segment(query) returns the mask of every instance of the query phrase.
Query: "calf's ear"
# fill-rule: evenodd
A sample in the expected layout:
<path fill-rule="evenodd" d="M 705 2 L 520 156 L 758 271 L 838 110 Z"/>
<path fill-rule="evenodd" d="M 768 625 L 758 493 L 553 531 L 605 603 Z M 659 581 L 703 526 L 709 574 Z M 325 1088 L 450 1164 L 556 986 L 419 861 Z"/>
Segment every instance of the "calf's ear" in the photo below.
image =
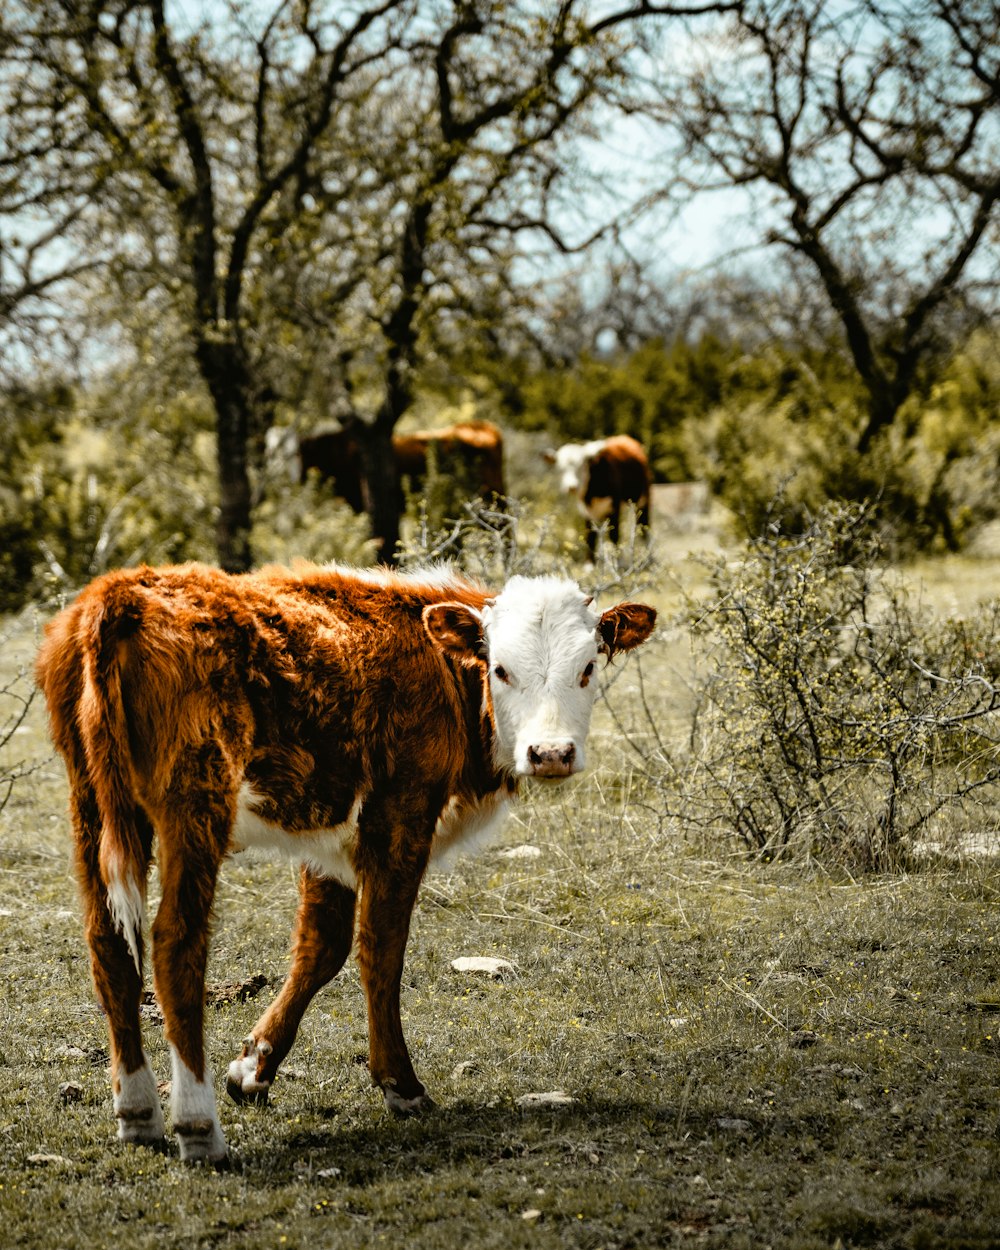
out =
<path fill-rule="evenodd" d="M 617 652 L 630 650 L 638 646 L 650 636 L 655 625 L 657 614 L 654 608 L 639 603 L 625 602 L 609 609 L 601 615 L 598 625 L 598 630 L 609 659 Z"/>
<path fill-rule="evenodd" d="M 483 657 L 485 645 L 481 614 L 466 605 L 453 602 L 443 602 L 424 607 L 422 618 L 425 630 L 437 648 L 464 663 L 474 663 Z"/>

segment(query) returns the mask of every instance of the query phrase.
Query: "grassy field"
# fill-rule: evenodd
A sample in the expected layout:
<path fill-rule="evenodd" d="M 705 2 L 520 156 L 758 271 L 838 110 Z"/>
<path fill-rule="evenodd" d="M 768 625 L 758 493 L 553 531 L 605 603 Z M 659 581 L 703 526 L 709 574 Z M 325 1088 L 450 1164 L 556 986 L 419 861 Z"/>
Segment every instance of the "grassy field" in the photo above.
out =
<path fill-rule="evenodd" d="M 315 1001 L 266 1109 L 221 1105 L 234 1161 L 228 1173 L 181 1166 L 176 1157 L 121 1147 L 114 1138 L 104 1022 L 93 998 L 69 865 L 64 773 L 50 754 L 37 702 L 0 762 L 31 765 L 0 815 L 0 937 L 6 965 L 0 1011 L 0 1244 L 49 1250 L 101 1247 L 538 1247 L 986 1247 L 1000 1244 L 1000 967 L 996 862 L 970 855 L 890 878 L 853 879 L 811 867 L 751 865 L 725 848 L 694 844 L 682 826 L 664 822 L 600 705 L 591 746 L 592 772 L 560 787 L 529 789 L 494 849 L 426 881 L 415 916 L 403 992 L 404 1020 L 416 1065 L 440 1109 L 419 1121 L 392 1121 L 368 1080 L 363 999 L 352 964 Z M 236 859 L 224 871 L 210 968 L 209 1059 L 219 1075 L 282 978 L 295 900 L 295 872 L 283 864 Z M 643 673 L 667 719 L 683 697 L 670 672 L 677 640 L 649 651 Z M 33 655 L 36 625 L 30 616 L 8 626 L 0 658 L 0 690 Z M 954 578 L 940 565 L 920 572 L 968 611 L 991 568 L 962 565 Z M 502 981 L 456 973 L 450 962 L 460 955 L 494 955 L 515 965 Z M 170 1068 L 154 1004 L 145 1025 L 154 1069 L 165 1078 Z M 633 668 L 610 691 L 619 712 L 638 696 Z M 524 1105 L 524 1096 L 557 1091 L 569 1096 L 555 1105 Z M 666 555 L 700 541 L 680 534 Z M 655 593 L 669 607 L 666 581 Z"/>

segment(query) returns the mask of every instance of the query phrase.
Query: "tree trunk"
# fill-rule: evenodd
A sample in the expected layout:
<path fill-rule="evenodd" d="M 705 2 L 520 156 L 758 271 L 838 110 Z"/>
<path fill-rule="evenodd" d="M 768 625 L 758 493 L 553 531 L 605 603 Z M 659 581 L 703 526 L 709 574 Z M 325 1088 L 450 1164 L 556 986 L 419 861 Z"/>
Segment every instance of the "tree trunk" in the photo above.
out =
<path fill-rule="evenodd" d="M 400 491 L 392 438 L 395 422 L 393 414 L 388 405 L 384 405 L 373 425 L 363 427 L 362 442 L 362 458 L 367 490 L 366 504 L 371 524 L 372 536 L 379 542 L 379 560 L 393 566 L 397 559 L 397 547 L 400 535 Z"/>
<path fill-rule="evenodd" d="M 216 410 L 217 457 L 219 488 L 219 508 L 216 526 L 218 556 L 221 567 L 230 572 L 245 572 L 252 566 L 250 535 L 252 517 L 251 488 L 248 467 L 248 450 L 251 425 L 251 404 L 247 367 L 235 342 L 209 343 L 202 341 L 198 347 L 198 361 Z"/>
<path fill-rule="evenodd" d="M 868 391 L 868 417 L 857 443 L 857 452 L 863 456 L 869 452 L 877 435 L 883 430 L 891 427 L 901 406 L 902 400 L 893 392 L 897 389 L 884 384 L 880 379 L 861 375 Z"/>
<path fill-rule="evenodd" d="M 216 531 L 219 560 L 223 569 L 230 572 L 245 572 L 252 566 L 252 553 L 250 543 L 251 513 L 251 492 L 246 460 L 246 417 L 237 404 L 228 404 L 225 411 L 219 411 L 217 426 L 217 453 L 219 480 L 219 508 Z"/>

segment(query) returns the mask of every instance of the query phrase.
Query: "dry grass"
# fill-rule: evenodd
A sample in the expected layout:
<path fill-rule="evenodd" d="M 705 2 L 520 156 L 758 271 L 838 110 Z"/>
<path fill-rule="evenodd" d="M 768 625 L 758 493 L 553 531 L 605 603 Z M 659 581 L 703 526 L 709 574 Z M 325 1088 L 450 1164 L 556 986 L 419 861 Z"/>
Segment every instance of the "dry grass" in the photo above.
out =
<path fill-rule="evenodd" d="M 363 1004 L 352 966 L 315 1001 L 267 1110 L 221 1106 L 236 1165 L 226 1175 L 180 1165 L 175 1156 L 122 1148 L 113 1138 L 104 1022 L 93 1002 L 68 860 L 64 777 L 48 749 L 38 706 L 6 750 L 36 767 L 0 815 L 0 937 L 6 960 L 0 1009 L 0 1205 L 4 1245 L 69 1250 L 111 1246 L 370 1247 L 761 1247 L 987 1247 L 1000 1227 L 996 1093 L 1000 1064 L 1000 967 L 994 863 L 970 856 L 908 875 L 857 880 L 777 865 L 765 869 L 685 841 L 685 829 L 659 822 L 604 709 L 598 708 L 591 775 L 562 787 L 531 790 L 494 849 L 426 882 L 416 914 L 404 986 L 404 1019 L 417 1065 L 441 1109 L 420 1121 L 391 1121 L 368 1082 Z M 240 860 L 227 866 L 218 906 L 210 980 L 269 979 L 256 1001 L 226 1001 L 208 1012 L 210 1062 L 219 1073 L 282 977 L 295 898 L 294 873 L 283 865 Z M 517 967 L 504 982 L 458 976 L 449 961 L 470 953 L 500 956 Z M 15 672 L 35 646 L 29 620 L 4 646 L 0 677 Z M 646 675 L 667 709 L 677 700 L 667 648 Z M 559 1110 L 523 1110 L 521 1095 L 557 1088 L 575 1100 Z M 620 712 L 638 697 L 634 671 L 627 669 L 610 694 Z M 162 1031 L 151 1017 L 146 1034 L 155 1069 L 168 1075 Z M 507 858 L 503 852 L 526 842 L 542 852 L 536 859 Z M 665 579 L 656 592 L 667 607 L 673 595 Z"/>

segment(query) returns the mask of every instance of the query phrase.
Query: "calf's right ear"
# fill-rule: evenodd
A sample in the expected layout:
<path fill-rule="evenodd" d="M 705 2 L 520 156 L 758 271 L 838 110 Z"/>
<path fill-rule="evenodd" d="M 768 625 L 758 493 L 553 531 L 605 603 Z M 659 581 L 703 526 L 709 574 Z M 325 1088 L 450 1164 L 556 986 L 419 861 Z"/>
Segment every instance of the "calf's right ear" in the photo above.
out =
<path fill-rule="evenodd" d="M 442 602 L 425 607 L 422 616 L 424 627 L 435 646 L 444 653 L 466 664 L 478 662 L 484 657 L 485 643 L 481 614 L 466 605 L 454 602 Z"/>

